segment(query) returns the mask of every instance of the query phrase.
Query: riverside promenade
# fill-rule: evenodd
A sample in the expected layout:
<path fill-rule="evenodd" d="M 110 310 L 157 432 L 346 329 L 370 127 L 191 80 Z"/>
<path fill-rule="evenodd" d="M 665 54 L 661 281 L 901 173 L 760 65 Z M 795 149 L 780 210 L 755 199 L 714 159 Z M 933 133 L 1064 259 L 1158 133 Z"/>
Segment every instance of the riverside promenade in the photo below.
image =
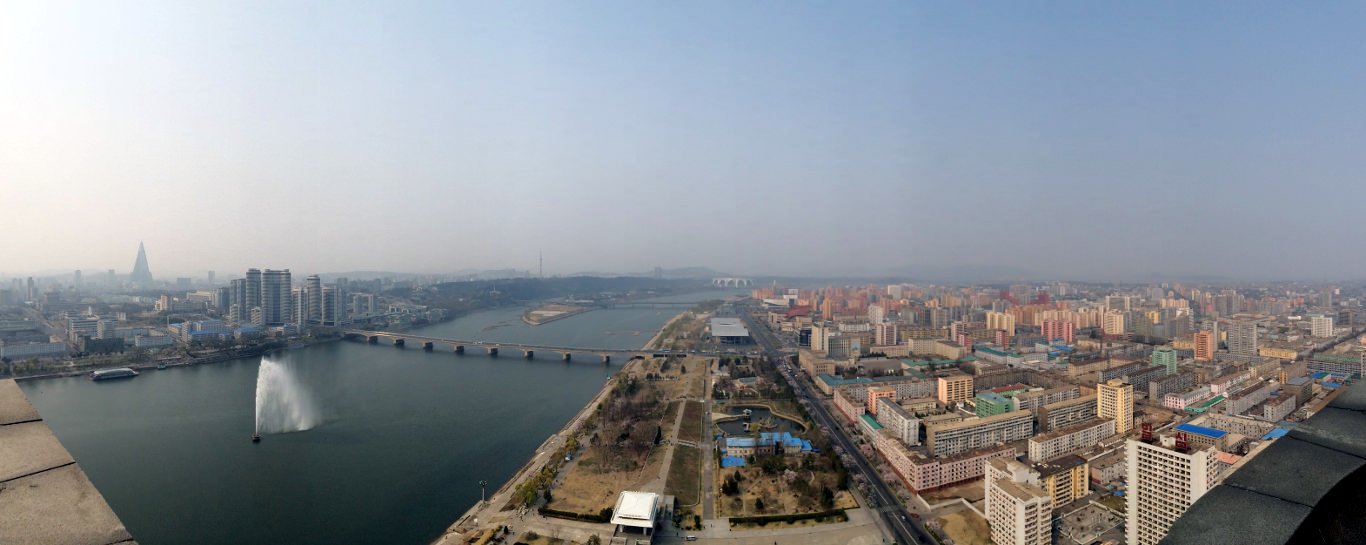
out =
<path fill-rule="evenodd" d="M 521 526 L 520 522 L 527 516 L 540 518 L 533 509 L 529 514 L 513 510 L 502 510 L 512 499 L 512 495 L 520 484 L 539 472 L 569 439 L 579 432 L 585 420 L 594 413 L 619 379 L 615 376 L 607 381 L 603 387 L 585 407 L 559 431 L 548 438 L 537 449 L 532 458 L 484 502 L 474 505 L 450 526 L 441 537 L 434 541 L 434 545 L 455 545 L 467 542 L 470 533 L 480 529 L 514 525 Z M 571 533 L 583 533 L 580 540 L 600 531 L 605 525 L 556 519 L 556 524 Z M 685 310 L 667 322 L 641 349 L 655 349 L 666 329 L 689 312 Z M 626 372 L 639 360 L 630 360 L 622 367 L 622 372 Z"/>
<path fill-rule="evenodd" d="M 0 544 L 98 545 L 137 545 L 131 535 L 86 475 L 29 402 L 13 379 L 0 380 Z"/>

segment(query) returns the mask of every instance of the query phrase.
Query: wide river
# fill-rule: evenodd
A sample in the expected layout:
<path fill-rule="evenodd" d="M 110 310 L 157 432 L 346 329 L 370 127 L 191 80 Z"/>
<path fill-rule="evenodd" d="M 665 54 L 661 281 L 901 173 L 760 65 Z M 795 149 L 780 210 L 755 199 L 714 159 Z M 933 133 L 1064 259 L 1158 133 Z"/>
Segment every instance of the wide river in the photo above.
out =
<path fill-rule="evenodd" d="M 145 545 L 275 543 L 306 544 L 371 543 L 426 544 L 479 499 L 479 480 L 488 480 L 490 494 L 534 454 L 536 448 L 584 406 L 622 362 L 614 361 L 610 367 L 584 357 L 566 365 L 551 353 L 528 362 L 515 352 L 491 359 L 475 348 L 460 357 L 445 349 L 432 352 L 350 342 L 331 342 L 285 352 L 278 356 L 315 400 L 323 421 L 308 431 L 265 436 L 260 444 L 252 444 L 258 358 L 143 373 L 135 379 L 95 383 L 83 377 L 21 382 L 23 390 L 139 542 Z M 573 346 L 639 348 L 681 308 L 597 310 L 532 328 L 520 321 L 523 308 L 503 308 L 477 313 L 419 330 L 426 335 Z M 714 291 L 663 300 L 698 301 L 730 294 Z"/>

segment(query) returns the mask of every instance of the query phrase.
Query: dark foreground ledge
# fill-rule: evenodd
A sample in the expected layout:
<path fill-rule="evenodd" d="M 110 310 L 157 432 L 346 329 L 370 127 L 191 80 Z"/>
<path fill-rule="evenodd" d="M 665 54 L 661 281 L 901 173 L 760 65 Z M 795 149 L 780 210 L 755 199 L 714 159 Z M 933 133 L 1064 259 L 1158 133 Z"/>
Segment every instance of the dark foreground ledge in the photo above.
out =
<path fill-rule="evenodd" d="M 12 379 L 0 380 L 0 544 L 103 545 L 136 545 L 132 537 L 98 491 L 44 422 Z"/>
<path fill-rule="evenodd" d="M 1198 501 L 1175 523 L 1162 545 L 1232 544 L 1245 545 L 1357 544 L 1366 543 L 1366 517 L 1361 516 L 1366 502 L 1366 408 L 1366 386 L 1352 385 L 1324 409 L 1278 440 Z"/>

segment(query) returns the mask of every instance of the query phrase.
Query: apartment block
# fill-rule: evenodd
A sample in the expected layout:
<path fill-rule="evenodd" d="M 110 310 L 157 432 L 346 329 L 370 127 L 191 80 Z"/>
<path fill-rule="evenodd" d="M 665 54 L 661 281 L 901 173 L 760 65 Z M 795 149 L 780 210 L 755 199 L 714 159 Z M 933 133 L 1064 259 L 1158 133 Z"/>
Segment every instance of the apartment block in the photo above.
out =
<path fill-rule="evenodd" d="M 1066 454 L 1095 446 L 1105 439 L 1115 435 L 1115 422 L 1109 419 L 1093 418 L 1086 421 L 1032 437 L 1028 442 L 1028 456 L 1031 461 L 1042 462 L 1057 458 Z"/>
<path fill-rule="evenodd" d="M 1167 394 L 1187 391 L 1195 386 L 1195 379 L 1194 374 L 1186 371 L 1178 372 L 1178 373 L 1156 378 L 1148 382 L 1148 399 L 1158 402 L 1162 402 Z"/>
<path fill-rule="evenodd" d="M 1098 410 L 1098 396 L 1092 395 L 1045 405 L 1040 411 L 1039 420 L 1041 428 L 1048 430 L 1054 430 L 1078 422 L 1084 421 L 1097 416 Z"/>
<path fill-rule="evenodd" d="M 1215 451 L 1212 447 L 1193 448 L 1172 436 L 1140 440 L 1130 439 L 1126 445 L 1127 490 L 1126 529 L 1126 544 L 1131 545 L 1157 545 L 1170 529 L 1174 521 L 1216 484 L 1216 463 Z"/>
<path fill-rule="evenodd" d="M 938 456 L 949 456 L 997 444 L 1003 444 L 1026 439 L 1031 436 L 1033 428 L 1032 414 L 1027 411 L 1014 411 L 1009 413 L 983 418 L 976 418 L 949 424 L 926 425 L 927 433 L 926 445 L 931 453 Z"/>
<path fill-rule="evenodd" d="M 1014 410 L 1035 410 L 1047 405 L 1080 397 L 1080 387 L 1069 385 L 1060 387 L 1037 390 L 1019 393 L 1011 398 Z"/>
<path fill-rule="evenodd" d="M 1134 398 L 1133 385 L 1117 379 L 1113 379 L 1097 385 L 1098 404 L 1097 409 L 1097 416 L 1115 420 L 1115 434 L 1127 434 L 1133 427 L 1133 414 Z"/>
<path fill-rule="evenodd" d="M 1052 514 L 1050 497 L 1040 486 L 1005 478 L 987 480 L 985 487 L 985 512 L 992 542 L 1001 545 L 1051 545 Z"/>
<path fill-rule="evenodd" d="M 893 400 L 882 398 L 878 400 L 878 410 L 875 414 L 877 421 L 883 425 L 888 432 L 905 444 L 913 446 L 919 444 L 918 438 L 921 421 L 910 414 Z"/>
<path fill-rule="evenodd" d="M 937 378 L 937 398 L 941 403 L 948 404 L 963 402 L 973 397 L 973 377 L 962 373 L 956 373 L 950 375 Z"/>

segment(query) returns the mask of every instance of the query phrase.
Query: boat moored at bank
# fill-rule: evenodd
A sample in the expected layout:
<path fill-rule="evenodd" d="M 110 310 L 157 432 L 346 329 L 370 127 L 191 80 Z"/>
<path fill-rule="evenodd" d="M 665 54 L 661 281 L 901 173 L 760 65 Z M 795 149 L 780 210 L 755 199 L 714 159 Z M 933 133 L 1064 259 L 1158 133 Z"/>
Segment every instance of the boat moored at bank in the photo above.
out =
<path fill-rule="evenodd" d="M 90 375 L 91 381 L 97 381 L 136 377 L 139 373 L 133 369 L 124 367 L 125 368 L 118 368 L 93 371 Z"/>

